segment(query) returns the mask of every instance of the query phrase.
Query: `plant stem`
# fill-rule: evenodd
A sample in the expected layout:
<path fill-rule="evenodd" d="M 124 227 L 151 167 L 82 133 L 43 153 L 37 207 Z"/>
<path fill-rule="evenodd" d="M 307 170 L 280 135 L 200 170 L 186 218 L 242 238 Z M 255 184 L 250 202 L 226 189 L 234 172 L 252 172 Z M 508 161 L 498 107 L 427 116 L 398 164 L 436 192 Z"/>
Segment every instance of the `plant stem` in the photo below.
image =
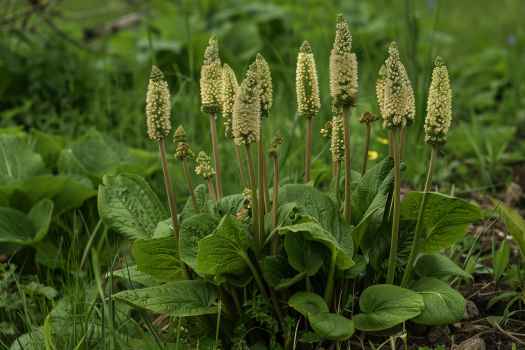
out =
<path fill-rule="evenodd" d="M 262 160 L 263 170 L 263 190 L 264 188 L 263 194 L 264 196 L 265 212 L 269 212 L 270 210 L 270 199 L 268 181 L 268 175 L 266 158 L 264 155 L 264 146 L 263 149 L 263 156 Z"/>
<path fill-rule="evenodd" d="M 257 143 L 258 149 L 258 181 L 258 207 L 258 219 L 259 217 L 258 226 L 258 230 L 260 237 L 261 249 L 264 242 L 263 232 L 264 234 L 264 223 L 265 211 L 266 205 L 264 196 L 265 192 L 264 185 L 264 149 L 262 139 Z"/>
<path fill-rule="evenodd" d="M 406 126 L 402 127 L 402 129 L 401 127 L 399 139 L 400 137 L 399 144 L 399 150 L 400 160 L 403 160 L 404 156 L 404 147 L 406 139 Z"/>
<path fill-rule="evenodd" d="M 307 121 L 306 145 L 305 151 L 304 178 L 304 182 L 307 183 L 310 181 L 311 159 L 312 157 L 312 140 L 313 124 L 313 120 L 312 116 L 306 117 Z"/>
<path fill-rule="evenodd" d="M 436 158 L 437 160 L 437 155 L 438 147 L 434 144 L 432 147 L 430 159 L 429 164 L 429 168 L 427 174 L 426 182 L 425 183 L 424 192 L 429 192 L 431 189 L 433 170 L 435 163 Z"/>
<path fill-rule="evenodd" d="M 164 139 L 159 139 L 159 151 L 163 173 L 166 194 L 168 198 L 168 202 L 173 228 L 175 238 L 179 243 L 179 227 L 177 214 L 176 201 L 176 196 L 173 190 L 171 178 L 169 172 L 167 159 L 166 154 L 166 150 L 165 143 Z"/>
<path fill-rule="evenodd" d="M 257 185 L 254 164 L 251 153 L 251 148 L 249 143 L 245 144 L 245 148 L 248 165 L 248 170 L 250 181 L 250 187 L 252 194 L 252 222 L 254 235 L 256 236 L 258 249 L 262 248 L 262 235 L 259 231 L 259 216 L 257 194 Z"/>
<path fill-rule="evenodd" d="M 244 169 L 241 157 L 240 148 L 238 145 L 234 145 L 235 153 L 237 161 L 239 165 L 240 180 L 243 187 L 245 186 L 249 186 L 249 185 L 246 181 L 245 175 L 244 173 Z"/>
<path fill-rule="evenodd" d="M 344 129 L 344 150 L 345 182 L 344 187 L 345 185 L 344 208 L 344 218 L 347 223 L 351 223 L 351 165 L 350 142 L 350 127 L 349 123 L 350 109 L 351 108 L 347 107 L 343 109 Z"/>
<path fill-rule="evenodd" d="M 271 290 L 269 295 L 266 289 L 262 278 L 256 266 L 252 263 L 251 259 L 247 255 L 243 253 L 242 257 L 248 266 L 253 276 L 260 291 L 264 298 L 265 298 L 272 303 L 275 312 L 283 329 L 283 333 L 285 330 L 285 326 L 283 318 L 278 305 L 275 296 Z"/>
<path fill-rule="evenodd" d="M 335 161 L 334 163 L 333 161 L 334 178 L 335 182 L 334 185 L 334 189 L 336 197 L 337 207 L 339 211 L 340 205 L 340 194 L 339 196 L 340 188 L 340 161 Z"/>
<path fill-rule="evenodd" d="M 402 287 L 407 287 L 412 277 L 412 273 L 415 261 L 417 255 L 417 251 L 419 240 L 423 226 L 422 221 L 427 199 L 427 193 L 429 192 L 430 188 L 431 181 L 435 160 L 437 156 L 437 146 L 433 145 L 432 147 L 427 174 L 427 180 L 425 184 L 424 190 L 421 201 L 419 206 L 417 220 L 410 252 L 403 276 L 401 284 Z"/>
<path fill-rule="evenodd" d="M 280 173 L 278 157 L 276 154 L 273 158 L 274 176 L 272 196 L 272 229 L 276 229 L 278 222 L 278 196 L 280 180 Z M 279 241 L 278 236 L 274 234 L 274 237 L 272 237 L 272 255 L 277 255 L 278 245 Z"/>
<path fill-rule="evenodd" d="M 215 179 L 216 185 L 217 197 L 216 195 L 217 200 L 221 199 L 223 194 L 222 190 L 221 175 L 219 148 L 217 139 L 217 135 L 216 118 L 215 114 L 209 114 L 210 124 L 210 128 L 212 147 L 213 156 L 216 175 Z"/>
<path fill-rule="evenodd" d="M 394 282 L 396 267 L 398 244 L 400 212 L 400 156 L 398 141 L 399 132 L 396 129 L 392 136 L 392 149 L 394 157 L 394 183 L 393 206 L 393 213 L 392 228 L 390 252 L 389 257 L 386 283 L 393 284 Z"/>
<path fill-rule="evenodd" d="M 366 129 L 367 127 L 365 138 L 365 148 L 363 161 L 362 174 L 363 176 L 366 172 L 367 168 L 368 157 L 369 147 L 371 132 L 371 123 L 366 123 Z"/>
<path fill-rule="evenodd" d="M 216 192 L 216 191 L 214 187 L 213 182 L 210 176 L 207 180 L 208 190 L 209 194 L 211 197 L 213 201 L 217 201 Z"/>
<path fill-rule="evenodd" d="M 328 275 L 327 284 L 325 289 L 324 298 L 328 306 L 330 307 L 331 302 L 333 294 L 334 286 L 335 269 L 337 253 L 335 252 L 336 251 L 332 252 L 331 258 Z"/>
<path fill-rule="evenodd" d="M 186 159 L 182 160 L 182 164 L 183 172 L 186 178 L 188 186 L 188 189 L 190 193 L 193 206 L 196 212 L 197 210 L 198 212 L 198 207 L 195 195 L 193 188 L 193 184 L 190 172 L 189 173 L 188 166 Z"/>

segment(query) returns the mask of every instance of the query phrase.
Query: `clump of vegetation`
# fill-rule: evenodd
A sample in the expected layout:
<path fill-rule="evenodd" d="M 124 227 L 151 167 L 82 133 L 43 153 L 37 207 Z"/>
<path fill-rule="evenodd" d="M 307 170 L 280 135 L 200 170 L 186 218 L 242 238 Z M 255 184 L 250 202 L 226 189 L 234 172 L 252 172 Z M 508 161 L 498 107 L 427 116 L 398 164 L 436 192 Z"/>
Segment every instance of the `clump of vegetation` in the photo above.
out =
<path fill-rule="evenodd" d="M 427 183 L 422 191 L 410 191 L 401 198 L 402 162 L 408 128 L 416 118 L 414 93 L 394 42 L 389 46 L 387 59 L 380 70 L 376 91 L 383 124 L 390 134 L 390 155 L 369 169 L 364 165 L 362 177 L 352 173 L 350 148 L 358 146 L 351 135 L 349 120 L 358 101 L 358 67 L 348 23 L 339 15 L 330 60 L 330 89 L 334 118 L 325 133 L 331 137 L 335 186 L 316 188 L 310 180 L 311 150 L 314 117 L 320 107 L 317 67 L 310 46 L 306 41 L 300 48 L 297 62 L 296 79 L 298 112 L 307 119 L 304 183 L 280 183 L 279 145 L 287 140 L 277 137 L 266 151 L 261 126 L 272 105 L 272 84 L 270 68 L 262 56 L 258 55 L 238 87 L 233 69 L 220 63 L 217 40 L 212 38 L 206 51 L 201 80 L 202 112 L 209 114 L 214 163 L 203 151 L 197 155 L 195 170 L 208 184 L 194 188 L 187 174 L 189 199 L 180 214 L 176 210 L 163 142 L 170 130 L 168 99 L 161 98 L 169 93 L 162 74 L 154 67 L 148 90 L 147 118 L 149 135 L 159 143 L 171 218 L 167 220 L 159 206 L 160 201 L 144 181 L 137 181 L 136 175 L 121 174 L 105 180 L 100 189 L 98 206 L 101 217 L 107 225 L 133 239 L 133 254 L 136 265 L 130 268 L 127 278 L 133 282 L 137 273 L 145 274 L 159 281 L 144 287 L 120 291 L 110 296 L 115 300 L 162 315 L 177 319 L 177 335 L 182 331 L 181 318 L 199 319 L 204 324 L 201 334 L 176 339 L 192 346 L 209 341 L 213 348 L 244 349 L 256 346 L 274 349 L 310 348 L 308 343 L 343 348 L 367 335 L 386 330 L 393 344 L 408 337 L 413 324 L 426 326 L 447 325 L 462 320 L 465 313 L 465 298 L 448 283 L 451 277 L 464 277 L 467 273 L 441 253 L 462 238 L 468 225 L 483 218 L 479 207 L 462 199 L 430 191 L 433 165 L 439 147 L 445 143 L 451 119 L 451 93 L 446 66 L 437 58 L 430 88 L 425 126 L 426 139 L 433 149 L 428 168 Z M 238 193 L 225 195 L 221 191 L 219 146 L 235 148 L 240 175 L 247 169 L 248 179 L 239 178 Z M 187 173 L 188 163 L 194 161 L 184 129 L 179 128 L 175 136 L 177 151 L 175 164 Z M 218 142 L 215 118 L 222 113 L 227 138 Z M 361 117 L 368 140 L 375 117 L 368 113 Z M 273 162 L 273 178 L 268 177 L 267 159 Z M 129 204 L 116 206 L 114 196 Z M 343 189 L 338 185 L 341 170 L 344 176 Z M 370 151 L 366 142 L 363 153 Z"/>

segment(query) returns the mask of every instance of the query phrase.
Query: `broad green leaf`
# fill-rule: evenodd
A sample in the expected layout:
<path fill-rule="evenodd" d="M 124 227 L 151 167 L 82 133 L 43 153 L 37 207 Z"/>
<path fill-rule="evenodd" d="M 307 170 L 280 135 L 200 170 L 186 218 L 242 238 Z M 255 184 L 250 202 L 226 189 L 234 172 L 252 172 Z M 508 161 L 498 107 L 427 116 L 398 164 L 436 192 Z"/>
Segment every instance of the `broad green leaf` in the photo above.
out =
<path fill-rule="evenodd" d="M 53 202 L 46 198 L 35 205 L 27 215 L 17 210 L 9 208 L 0 208 L 0 243 L 9 243 L 23 245 L 32 245 L 41 241 L 47 235 L 53 212 Z"/>
<path fill-rule="evenodd" d="M 299 184 L 287 184 L 289 185 L 282 186 L 279 191 L 279 207 L 291 203 L 293 203 L 301 209 L 301 213 L 315 218 L 324 229 L 335 235 L 334 225 L 338 223 L 338 215 L 335 206 L 330 197 L 311 186 Z"/>
<path fill-rule="evenodd" d="M 32 176 L 39 175 L 46 172 L 44 163 L 41 156 L 33 150 L 33 147 L 27 139 L 10 134 L 0 134 L 0 185 L 5 186 L 18 181 L 24 180 Z"/>
<path fill-rule="evenodd" d="M 296 292 L 288 301 L 288 305 L 304 316 L 307 317 L 312 314 L 327 313 L 329 312 L 328 306 L 322 297 L 314 293 L 308 292 Z"/>
<path fill-rule="evenodd" d="M 158 198 L 144 179 L 137 175 L 127 174 L 123 174 L 115 176 L 104 176 L 103 183 L 99 186 L 98 199 L 98 208 L 99 214 L 106 224 L 120 233 L 134 239 L 147 238 L 152 236 L 158 223 L 169 216 Z"/>
<path fill-rule="evenodd" d="M 178 256 L 178 252 L 177 243 L 174 237 L 163 237 L 165 238 L 147 239 L 141 239 L 134 241 L 132 249 L 132 253 L 137 265 L 137 269 L 142 272 L 146 273 L 162 281 L 172 281 L 181 279 L 183 275 L 182 268 Z"/>
<path fill-rule="evenodd" d="M 420 315 L 412 320 L 413 322 L 426 325 L 444 325 L 453 323 L 463 319 L 465 310 L 465 300 L 459 292 L 449 286 L 447 283 L 435 278 L 423 278 L 415 283 L 411 288 L 422 296 L 425 306 Z"/>
<path fill-rule="evenodd" d="M 415 266 L 415 270 L 418 275 L 422 277 L 428 277 L 443 278 L 451 276 L 455 276 L 462 277 L 467 279 L 471 279 L 473 277 L 471 275 L 462 269 L 455 263 L 446 256 L 441 254 L 426 254 L 418 258 Z"/>
<path fill-rule="evenodd" d="M 315 275 L 321 267 L 323 263 L 323 254 L 322 254 L 324 247 L 321 243 L 306 239 L 304 235 L 298 234 L 286 234 L 284 241 L 284 249 L 285 249 L 289 264 L 298 272 L 311 276 Z"/>
<path fill-rule="evenodd" d="M 306 240 L 320 243 L 329 249 L 330 254 L 337 254 L 336 264 L 339 269 L 344 270 L 350 268 L 354 263 L 352 259 L 353 252 L 352 245 L 352 239 L 350 234 L 342 235 L 343 239 L 343 244 L 340 244 L 332 234 L 324 229 L 320 224 L 310 217 L 303 217 L 298 223 L 278 228 L 279 235 L 301 235 Z"/>
<path fill-rule="evenodd" d="M 473 223 L 481 219 L 482 215 L 478 206 L 461 199 L 433 192 L 427 194 L 425 209 L 423 213 L 423 232 L 419 247 L 421 252 L 429 254 L 438 252 L 449 247 L 463 237 L 469 224 Z M 417 220 L 418 210 L 423 194 L 422 192 L 410 192 L 405 197 L 401 204 L 401 219 L 406 220 L 413 221 Z"/>
<path fill-rule="evenodd" d="M 373 240 L 373 235 L 380 224 L 382 220 L 387 200 L 388 194 L 391 190 L 393 183 L 393 175 L 392 171 L 393 165 L 393 158 L 387 157 L 366 172 L 352 194 L 352 220 L 356 225 L 363 224 L 370 227 L 368 233 L 372 236 L 368 238 Z M 360 245 L 361 237 L 356 237 L 356 245 Z"/>
<path fill-rule="evenodd" d="M 160 285 L 160 280 L 156 279 L 149 274 L 143 272 L 139 270 L 136 265 L 131 265 L 133 266 L 128 266 L 121 269 L 117 270 L 111 272 L 114 277 L 120 278 L 131 283 L 137 283 L 146 286 L 151 286 Z M 109 273 L 107 273 L 105 278 L 109 277 Z"/>
<path fill-rule="evenodd" d="M 29 333 L 24 334 L 19 337 L 15 340 L 13 342 L 9 350 L 40 350 L 45 349 L 45 338 L 44 333 L 42 327 L 39 327 Z"/>
<path fill-rule="evenodd" d="M 65 142 L 63 137 L 58 135 L 54 135 L 46 133 L 33 129 L 31 132 L 31 138 L 34 142 L 35 151 L 40 154 L 48 168 L 54 168 L 56 164 L 61 152 L 64 147 Z"/>
<path fill-rule="evenodd" d="M 251 244 L 251 239 L 248 234 L 247 228 L 243 226 L 232 217 L 228 215 L 222 218 L 215 232 L 201 239 L 198 244 L 197 263 L 197 272 L 204 274 L 217 276 L 226 274 L 241 275 L 245 272 L 248 266 L 247 263 L 248 256 L 247 251 Z"/>
<path fill-rule="evenodd" d="M 187 219 L 199 213 L 208 212 L 208 192 L 206 186 L 200 183 L 194 190 L 194 192 L 197 204 L 197 211 L 194 207 L 191 198 L 188 198 L 184 207 L 180 214 L 181 222 L 183 222 Z"/>
<path fill-rule="evenodd" d="M 380 285 L 374 285 L 364 290 L 360 297 L 359 305 L 361 313 L 354 316 L 355 327 L 360 330 L 367 331 L 377 331 L 387 329 L 419 315 L 423 310 L 425 306 L 422 296 L 413 291 L 392 285 L 384 284 Z"/>
<path fill-rule="evenodd" d="M 180 240 L 181 248 L 180 246 L 181 259 L 194 270 L 197 268 L 197 262 L 198 244 L 201 239 L 211 234 L 217 228 L 218 220 L 213 216 L 204 213 L 194 215 L 182 222 L 180 229 Z"/>
<path fill-rule="evenodd" d="M 522 256 L 525 257 L 525 221 L 516 210 L 513 209 L 498 201 L 494 201 L 495 208 L 507 228 L 507 229 L 517 243 L 520 249 Z"/>
<path fill-rule="evenodd" d="M 316 334 L 325 339 L 341 341 L 350 338 L 353 334 L 355 330 L 354 321 L 348 319 L 338 314 L 326 312 L 315 314 L 310 313 L 308 317 L 309 323 Z"/>
<path fill-rule="evenodd" d="M 292 285 L 303 280 L 307 275 L 306 273 L 302 272 L 295 274 L 292 268 L 288 264 L 287 259 L 281 256 L 267 256 L 262 259 L 261 267 L 264 278 L 269 285 L 277 290 L 290 287 Z"/>
<path fill-rule="evenodd" d="M 12 193 L 10 202 L 18 208 L 23 208 L 31 205 L 45 198 L 52 199 L 55 204 L 55 211 L 57 215 L 71 209 L 80 207 L 87 199 L 94 197 L 97 193 L 89 179 L 81 176 L 65 175 L 54 175 L 49 174 L 34 176 L 19 182 L 15 185 L 11 185 Z"/>
<path fill-rule="evenodd" d="M 122 291 L 113 296 L 115 299 L 123 301 L 137 307 L 152 311 L 153 313 L 165 314 L 176 317 L 198 316 L 217 313 L 218 309 L 216 305 L 216 290 L 212 285 L 201 280 L 185 280 L 165 284 L 158 286 L 139 289 Z"/>
<path fill-rule="evenodd" d="M 231 215 L 235 216 L 243 206 L 245 201 L 245 197 L 241 194 L 236 194 L 227 196 L 221 198 L 217 204 L 217 211 L 219 216 L 222 217 L 226 215 Z"/>
<path fill-rule="evenodd" d="M 509 263 L 510 255 L 510 247 L 507 241 L 503 240 L 499 248 L 495 254 L 493 260 L 493 270 L 495 281 L 499 280 L 505 271 Z"/>

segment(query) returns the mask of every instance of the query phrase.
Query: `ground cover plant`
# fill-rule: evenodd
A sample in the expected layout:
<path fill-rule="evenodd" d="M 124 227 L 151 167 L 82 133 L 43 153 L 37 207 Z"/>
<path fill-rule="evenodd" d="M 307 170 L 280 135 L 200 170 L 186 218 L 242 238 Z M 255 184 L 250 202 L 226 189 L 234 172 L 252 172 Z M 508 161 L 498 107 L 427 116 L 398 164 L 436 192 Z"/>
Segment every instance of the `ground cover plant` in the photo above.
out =
<path fill-rule="evenodd" d="M 109 226 L 135 239 L 132 253 L 137 264 L 129 268 L 166 282 L 116 293 L 112 298 L 160 314 L 178 318 L 215 316 L 217 322 L 204 337 L 213 341 L 215 347 L 244 348 L 256 346 L 289 349 L 306 344 L 346 347 L 355 332 L 378 332 L 402 325 L 410 328 L 408 321 L 424 325 L 447 325 L 464 319 L 465 303 L 464 297 L 446 282 L 451 277 L 469 278 L 469 274 L 441 253 L 462 238 L 468 225 L 482 219 L 481 211 L 476 205 L 461 199 L 431 191 L 432 169 L 440 147 L 445 143 L 452 116 L 451 92 L 447 68 L 440 58 L 436 59 L 430 87 L 425 125 L 425 140 L 432 148 L 426 184 L 422 192 L 413 191 L 400 198 L 401 166 L 407 132 L 415 117 L 415 96 L 395 43 L 390 44 L 388 56 L 380 70 L 376 88 L 383 126 L 389 129 L 391 155 L 356 177 L 352 185 L 349 119 L 358 97 L 358 62 L 351 49 L 352 39 L 346 19 L 339 15 L 330 62 L 330 88 L 334 117 L 329 126 L 334 174 L 334 187 L 321 190 L 310 184 L 312 121 L 321 106 L 316 64 L 309 42 L 302 43 L 297 60 L 296 83 L 298 113 L 305 118 L 307 131 L 303 182 L 279 186 L 279 161 L 275 162 L 274 176 L 270 190 L 265 141 L 261 126 L 272 113 L 272 84 L 270 67 L 259 54 L 239 85 L 231 68 L 221 63 L 217 39 L 212 37 L 206 50 L 201 73 L 201 109 L 213 117 L 222 112 L 227 137 L 222 147 L 244 147 L 244 155 L 237 158 L 240 173 L 247 169 L 247 183 L 239 183 L 239 193 L 225 196 L 221 193 L 219 163 L 213 163 L 202 151 L 196 159 L 195 172 L 208 182 L 208 187 L 195 190 L 189 181 L 190 198 L 179 216 L 167 166 L 165 142 L 171 132 L 171 115 L 168 86 L 161 71 L 153 66 L 148 87 L 146 110 L 149 137 L 159 144 L 171 219 L 167 223 L 160 201 L 144 181 L 135 175 L 106 176 L 99 190 L 98 206 L 101 216 Z M 175 136 L 177 156 L 184 166 L 195 157 L 180 127 Z M 278 160 L 281 138 L 275 138 L 270 146 L 271 158 Z M 215 154 L 218 147 L 216 125 L 212 122 L 209 129 Z M 201 338 L 185 340 L 198 344 Z"/>
<path fill-rule="evenodd" d="M 0 20 L 0 69 L 0 311 L 0 349 L 518 349 L 524 346 L 523 205 L 523 89 L 520 83 L 523 30 L 512 27 L 512 14 L 494 15 L 497 28 L 479 22 L 476 33 L 466 30 L 476 13 L 482 18 L 485 10 L 475 5 L 464 17 L 465 4 L 438 2 L 388 4 L 377 1 L 354 3 L 311 2 L 307 13 L 291 2 L 254 3 L 220 2 L 100 2 L 106 13 L 88 11 L 75 1 L 21 2 L 6 0 L 6 17 Z M 517 11 L 521 7 L 511 1 L 506 4 Z"/>

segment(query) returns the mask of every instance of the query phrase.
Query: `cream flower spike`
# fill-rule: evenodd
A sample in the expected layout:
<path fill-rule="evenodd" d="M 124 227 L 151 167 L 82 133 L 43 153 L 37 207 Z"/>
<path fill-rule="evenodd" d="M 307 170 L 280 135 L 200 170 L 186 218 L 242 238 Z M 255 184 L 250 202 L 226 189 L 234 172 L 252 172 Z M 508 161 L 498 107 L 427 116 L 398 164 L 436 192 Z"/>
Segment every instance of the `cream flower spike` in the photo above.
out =
<path fill-rule="evenodd" d="M 212 36 L 210 39 L 204 55 L 204 60 L 201 69 L 200 85 L 201 105 L 201 110 L 206 113 L 214 114 L 221 111 L 222 93 L 221 82 L 222 84 L 222 68 L 219 53 L 218 43 L 216 37 Z"/>
<path fill-rule="evenodd" d="M 268 115 L 273 103 L 273 90 L 271 72 L 269 65 L 262 55 L 258 53 L 255 61 L 257 69 L 257 78 L 259 86 L 260 101 L 261 109 L 261 113 L 263 117 L 268 117 Z"/>
<path fill-rule="evenodd" d="M 330 55 L 330 92 L 333 102 L 336 106 L 345 107 L 355 106 L 358 92 L 358 64 L 356 54 L 351 52 L 352 42 L 352 37 L 348 27 L 348 24 L 342 15 L 337 16 L 336 34 L 333 48 Z"/>
<path fill-rule="evenodd" d="M 428 95 L 427 108 L 427 114 L 424 125 L 425 133 L 425 141 L 430 144 L 441 144 L 446 143 L 448 131 L 450 127 L 452 118 L 452 93 L 449 80 L 448 69 L 440 57 L 437 57 L 435 61 Z"/>
<path fill-rule="evenodd" d="M 236 96 L 233 111 L 232 127 L 235 143 L 238 145 L 254 143 L 260 141 L 261 109 L 261 105 L 259 95 L 259 88 L 256 61 L 250 65 L 250 66 Z"/>
<path fill-rule="evenodd" d="M 228 64 L 224 64 L 222 72 L 222 113 L 223 123 L 225 130 L 225 136 L 229 138 L 233 138 L 232 120 L 234 101 L 239 88 L 239 85 L 235 73 L 232 69 Z"/>
<path fill-rule="evenodd" d="M 170 119 L 171 113 L 171 104 L 169 88 L 162 72 L 158 67 L 153 66 L 151 71 L 146 98 L 146 118 L 148 135 L 150 139 L 158 141 L 168 136 L 171 130 L 171 123 Z"/>
<path fill-rule="evenodd" d="M 300 48 L 297 60 L 296 75 L 296 84 L 297 106 L 298 113 L 308 118 L 313 116 L 318 113 L 321 107 L 317 73 L 315 60 L 310 45 L 307 41 L 304 41 Z"/>

